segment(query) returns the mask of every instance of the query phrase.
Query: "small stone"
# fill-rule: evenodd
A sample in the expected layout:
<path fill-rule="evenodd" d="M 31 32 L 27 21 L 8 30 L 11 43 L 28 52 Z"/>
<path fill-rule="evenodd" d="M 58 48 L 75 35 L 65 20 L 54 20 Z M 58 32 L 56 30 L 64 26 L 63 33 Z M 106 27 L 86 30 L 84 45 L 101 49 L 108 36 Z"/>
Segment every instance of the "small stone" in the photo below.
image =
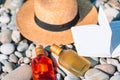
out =
<path fill-rule="evenodd" d="M 26 57 L 24 59 L 24 63 L 30 63 L 30 59 Z"/>
<path fill-rule="evenodd" d="M 115 71 L 114 76 L 119 75 L 120 75 L 120 72 L 116 72 Z"/>
<path fill-rule="evenodd" d="M 33 43 L 31 43 L 28 48 L 28 50 L 33 50 L 35 48 L 35 44 Z"/>
<path fill-rule="evenodd" d="M 11 54 L 9 57 L 9 61 L 15 63 L 17 63 L 18 59 L 16 55 L 15 54 Z"/>
<path fill-rule="evenodd" d="M 12 71 L 3 78 L 2 80 L 31 80 L 32 74 L 31 67 L 28 65 L 23 65 L 25 66 L 21 66 Z"/>
<path fill-rule="evenodd" d="M 24 62 L 24 58 L 22 57 L 18 60 L 18 64 L 22 64 Z"/>
<path fill-rule="evenodd" d="M 82 79 L 75 77 L 77 78 L 73 77 L 72 77 L 68 75 L 63 79 L 66 80 L 80 80 Z"/>
<path fill-rule="evenodd" d="M 27 48 L 28 50 L 28 45 L 27 40 L 23 40 L 18 44 L 17 49 L 18 51 L 22 52 L 26 50 Z"/>
<path fill-rule="evenodd" d="M 85 80 L 109 80 L 109 76 L 103 72 L 97 69 L 89 69 L 85 74 Z"/>
<path fill-rule="evenodd" d="M 5 43 L 1 45 L 1 52 L 4 54 L 8 55 L 14 52 L 15 48 L 13 44 L 11 43 Z"/>
<path fill-rule="evenodd" d="M 8 14 L 5 12 L 0 16 L 0 23 L 5 24 L 9 23 L 10 22 L 10 18 Z"/>
<path fill-rule="evenodd" d="M 8 58 L 8 56 L 4 54 L 0 54 L 0 62 L 3 60 L 7 60 Z"/>
<path fill-rule="evenodd" d="M 0 38 L 1 43 L 8 43 L 12 41 L 11 36 L 12 33 L 11 30 L 6 29 L 2 29 L 1 36 L 1 40 Z"/>
<path fill-rule="evenodd" d="M 105 58 L 100 58 L 100 63 L 103 64 L 107 64 L 107 62 Z"/>
<path fill-rule="evenodd" d="M 1 64 L 4 64 L 3 69 L 4 72 L 11 72 L 13 69 L 13 64 L 5 60 L 1 62 L 3 63 Z"/>
<path fill-rule="evenodd" d="M 0 80 L 4 78 L 4 76 L 8 74 L 9 73 L 1 73 L 0 78 Z"/>
<path fill-rule="evenodd" d="M 19 31 L 15 30 L 13 30 L 12 35 L 12 40 L 16 43 L 17 43 L 21 40 L 21 36 Z"/>
<path fill-rule="evenodd" d="M 104 64 L 100 65 L 96 65 L 95 68 L 99 69 L 109 74 L 114 74 L 115 70 L 115 67 L 113 65 L 109 64 Z"/>
<path fill-rule="evenodd" d="M 112 80 L 120 80 L 120 75 L 115 75 L 117 76 L 113 76 L 109 79 Z"/>
<path fill-rule="evenodd" d="M 117 69 L 120 73 L 120 63 L 118 64 L 117 65 Z"/>
<path fill-rule="evenodd" d="M 113 64 L 111 65 L 117 66 L 119 62 L 117 61 L 119 60 L 107 58 L 107 63 L 109 64 Z"/>
<path fill-rule="evenodd" d="M 19 58 L 24 57 L 21 55 L 23 54 L 17 51 L 16 50 L 14 54 Z"/>
<path fill-rule="evenodd" d="M 28 49 L 27 49 L 25 53 L 27 58 L 28 56 L 29 58 L 32 57 L 32 51 Z"/>

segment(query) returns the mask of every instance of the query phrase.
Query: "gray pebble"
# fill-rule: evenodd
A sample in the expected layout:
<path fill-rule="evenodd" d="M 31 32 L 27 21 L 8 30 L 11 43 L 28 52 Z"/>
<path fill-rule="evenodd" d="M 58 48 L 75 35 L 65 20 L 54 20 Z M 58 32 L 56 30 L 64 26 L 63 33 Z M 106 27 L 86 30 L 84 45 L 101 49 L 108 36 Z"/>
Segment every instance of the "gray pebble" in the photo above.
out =
<path fill-rule="evenodd" d="M 12 33 L 12 31 L 8 29 L 2 29 L 1 36 L 0 42 L 1 41 L 3 43 L 8 43 L 12 41 L 11 35 Z"/>
<path fill-rule="evenodd" d="M 31 80 L 32 75 L 31 68 L 29 65 L 23 65 L 25 66 L 21 66 L 12 71 L 3 78 L 2 80 Z"/>
<path fill-rule="evenodd" d="M 8 55 L 14 52 L 15 48 L 13 44 L 11 43 L 5 43 L 1 45 L 1 52 L 4 54 Z"/>
<path fill-rule="evenodd" d="M 28 45 L 27 40 L 23 40 L 18 44 L 17 49 L 17 50 L 21 52 L 25 51 L 28 47 Z"/>
<path fill-rule="evenodd" d="M 115 75 L 117 76 L 113 76 L 109 79 L 112 80 L 120 80 L 120 75 Z"/>
<path fill-rule="evenodd" d="M 15 54 L 11 54 L 9 57 L 9 61 L 15 63 L 17 63 L 18 59 L 16 55 Z"/>
<path fill-rule="evenodd" d="M 104 64 L 100 65 L 96 65 L 95 68 L 99 69 L 109 74 L 114 74 L 115 70 L 116 70 L 114 66 L 110 64 Z"/>
<path fill-rule="evenodd" d="M 103 72 L 99 71 L 101 70 L 95 69 L 89 69 L 85 74 L 85 79 L 88 80 L 109 80 L 109 76 Z"/>

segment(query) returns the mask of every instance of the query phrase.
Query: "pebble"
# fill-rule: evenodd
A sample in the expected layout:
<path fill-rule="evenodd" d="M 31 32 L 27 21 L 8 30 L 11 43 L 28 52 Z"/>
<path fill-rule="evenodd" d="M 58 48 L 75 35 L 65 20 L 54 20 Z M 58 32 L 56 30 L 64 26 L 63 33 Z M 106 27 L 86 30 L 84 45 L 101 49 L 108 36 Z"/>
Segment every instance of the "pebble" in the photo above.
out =
<path fill-rule="evenodd" d="M 120 75 L 115 75 L 117 76 L 113 76 L 109 79 L 112 80 L 120 80 Z"/>
<path fill-rule="evenodd" d="M 27 58 L 28 56 L 29 58 L 32 57 L 32 51 L 28 49 L 27 49 L 25 53 Z"/>
<path fill-rule="evenodd" d="M 13 30 L 12 33 L 12 40 L 16 43 L 17 43 L 21 40 L 21 36 L 19 31 L 15 30 Z"/>
<path fill-rule="evenodd" d="M 17 63 L 18 59 L 16 55 L 15 54 L 11 54 L 9 57 L 9 61 L 15 63 Z"/>
<path fill-rule="evenodd" d="M 120 75 L 120 72 L 116 71 L 114 74 L 114 76 L 119 75 Z"/>
<path fill-rule="evenodd" d="M 33 43 L 31 43 L 28 48 L 28 50 L 33 50 L 35 48 L 35 44 Z"/>
<path fill-rule="evenodd" d="M 30 63 L 30 59 L 26 57 L 24 59 L 24 63 Z"/>
<path fill-rule="evenodd" d="M 13 64 L 12 63 L 5 60 L 1 62 L 3 63 L 1 64 L 5 65 L 2 67 L 4 72 L 11 72 L 14 68 L 13 69 Z"/>
<path fill-rule="evenodd" d="M 24 65 L 22 66 L 21 66 L 12 71 L 3 78 L 2 80 L 31 80 L 32 75 L 31 68 L 29 65 Z"/>
<path fill-rule="evenodd" d="M 7 60 L 8 58 L 8 56 L 4 54 L 0 54 L 0 62 L 3 60 Z"/>
<path fill-rule="evenodd" d="M 19 43 L 17 47 L 17 50 L 20 52 L 22 52 L 28 49 L 28 45 L 27 40 L 23 40 L 20 42 Z"/>
<path fill-rule="evenodd" d="M 110 64 L 104 64 L 100 65 L 96 65 L 95 68 L 99 69 L 109 74 L 114 74 L 114 73 L 116 70 L 114 66 Z"/>
<path fill-rule="evenodd" d="M 103 72 L 97 69 L 89 69 L 85 74 L 85 80 L 109 80 L 109 76 Z"/>
<path fill-rule="evenodd" d="M 113 64 L 111 65 L 117 66 L 119 62 L 117 61 L 119 60 L 107 58 L 107 63 L 109 64 Z"/>
<path fill-rule="evenodd" d="M 5 24 L 9 23 L 10 22 L 10 18 L 8 14 L 4 12 L 0 17 L 0 23 Z"/>
<path fill-rule="evenodd" d="M 117 69 L 120 73 L 120 63 L 118 64 L 117 65 Z"/>
<path fill-rule="evenodd" d="M 12 31 L 8 29 L 2 29 L 1 34 L 1 40 L 0 38 L 1 43 L 8 43 L 12 41 L 11 35 L 12 33 Z"/>
<path fill-rule="evenodd" d="M 15 48 L 13 44 L 11 43 L 5 43 L 1 45 L 1 52 L 4 54 L 8 55 L 14 52 Z"/>
<path fill-rule="evenodd" d="M 21 53 L 17 51 L 16 50 L 14 54 L 19 58 L 23 57 L 22 53 Z"/>
<path fill-rule="evenodd" d="M 100 60 L 100 64 L 107 64 L 107 63 L 106 59 L 101 57 Z"/>
<path fill-rule="evenodd" d="M 7 76 L 7 73 L 1 73 L 0 76 L 0 80 L 3 79 L 6 74 Z"/>

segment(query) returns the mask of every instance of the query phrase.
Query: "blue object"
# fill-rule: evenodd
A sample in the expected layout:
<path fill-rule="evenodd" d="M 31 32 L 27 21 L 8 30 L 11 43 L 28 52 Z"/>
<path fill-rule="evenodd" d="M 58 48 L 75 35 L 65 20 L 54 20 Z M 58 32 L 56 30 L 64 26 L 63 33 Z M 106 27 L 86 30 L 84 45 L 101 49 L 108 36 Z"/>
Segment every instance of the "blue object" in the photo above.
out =
<path fill-rule="evenodd" d="M 110 49 L 111 51 L 110 52 L 112 53 L 116 47 L 120 44 L 120 21 L 112 21 L 110 24 L 112 32 L 111 45 Z"/>

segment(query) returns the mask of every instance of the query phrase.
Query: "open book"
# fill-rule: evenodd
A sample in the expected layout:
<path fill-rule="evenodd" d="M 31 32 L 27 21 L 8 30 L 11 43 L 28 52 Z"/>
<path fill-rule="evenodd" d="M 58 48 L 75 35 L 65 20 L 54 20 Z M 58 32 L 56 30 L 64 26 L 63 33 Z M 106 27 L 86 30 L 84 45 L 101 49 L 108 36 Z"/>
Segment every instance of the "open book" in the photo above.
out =
<path fill-rule="evenodd" d="M 113 22 L 109 24 L 109 23 L 102 8 L 103 7 L 100 7 L 98 17 L 98 23 L 99 25 L 94 24 L 92 25 L 85 25 L 74 27 L 71 28 L 72 33 L 73 37 L 73 38 L 75 45 L 78 55 L 82 56 L 95 57 L 113 57 L 120 56 L 120 21 L 116 22 Z"/>

